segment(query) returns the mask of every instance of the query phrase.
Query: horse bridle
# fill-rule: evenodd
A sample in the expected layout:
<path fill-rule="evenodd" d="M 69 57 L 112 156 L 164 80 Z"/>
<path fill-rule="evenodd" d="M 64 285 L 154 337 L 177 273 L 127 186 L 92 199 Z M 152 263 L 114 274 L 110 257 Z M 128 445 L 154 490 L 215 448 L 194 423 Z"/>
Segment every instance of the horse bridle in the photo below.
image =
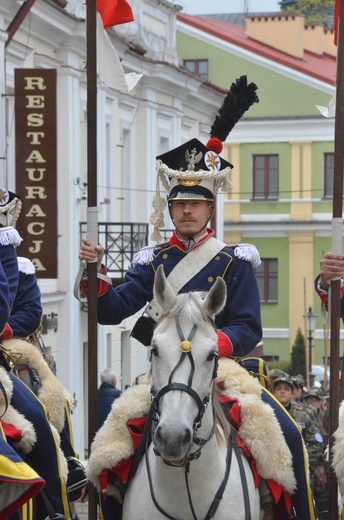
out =
<path fill-rule="evenodd" d="M 203 416 L 207 408 L 210 398 L 210 391 L 202 401 L 197 393 L 191 388 L 195 367 L 191 349 L 187 352 L 182 352 L 179 360 L 170 374 L 168 384 L 159 391 L 157 395 L 153 385 L 151 388 L 152 405 L 146 425 L 149 429 L 149 422 L 157 424 L 160 417 L 160 412 L 159 405 L 161 397 L 171 390 L 178 390 L 186 392 L 196 401 L 198 408 L 198 413 L 193 424 L 193 439 L 188 454 L 184 463 L 184 473 L 189 503 L 193 519 L 198 520 L 193 505 L 188 479 L 190 462 L 199 458 L 203 447 L 214 435 L 216 427 L 216 420 L 215 413 L 213 413 L 214 419 L 212 430 L 206 439 L 197 438 L 197 430 L 200 428 Z M 228 443 L 225 474 L 221 483 L 209 508 L 204 520 L 210 520 L 215 514 L 220 503 L 228 481 L 230 472 L 232 457 L 232 448 L 234 447 L 239 466 L 243 486 L 243 490 L 245 510 L 245 519 L 250 520 L 251 514 L 246 477 L 242 462 L 240 457 L 239 448 L 235 438 L 235 433 L 232 429 Z M 152 499 L 155 506 L 165 517 L 171 520 L 178 520 L 162 509 L 157 500 L 155 495 L 149 463 L 148 448 L 151 438 L 151 436 L 147 434 L 145 456 L 148 480 Z M 172 380 L 174 374 L 186 358 L 186 356 L 190 359 L 191 369 L 187 385 L 180 383 L 173 383 Z M 177 317 L 176 324 L 179 337 L 182 343 L 185 340 L 184 336 Z M 194 324 L 187 340 L 191 342 L 197 330 L 197 325 Z M 218 355 L 214 359 L 213 380 L 217 376 Z M 194 453 L 189 452 L 193 444 L 197 444 L 199 447 Z M 155 455 L 160 455 L 156 447 L 152 447 Z M 174 465 L 163 459 L 164 463 L 170 466 Z"/>
<path fill-rule="evenodd" d="M 154 411 L 152 419 L 153 423 L 158 424 L 160 417 L 160 410 L 159 406 L 161 397 L 167 393 L 174 390 L 179 390 L 188 394 L 195 400 L 198 408 L 198 412 L 193 424 L 193 438 L 190 449 L 194 443 L 200 447 L 193 454 L 189 451 L 184 463 L 186 464 L 193 460 L 197 459 L 201 455 L 201 451 L 204 445 L 211 439 L 215 432 L 216 426 L 216 422 L 215 415 L 212 429 L 208 437 L 204 439 L 197 436 L 197 431 L 201 425 L 203 416 L 209 403 L 210 397 L 210 392 L 202 399 L 192 387 L 193 378 L 195 370 L 195 367 L 192 350 L 185 352 L 182 351 L 179 360 L 173 369 L 169 377 L 168 384 L 162 388 L 157 395 L 153 385 L 151 391 L 152 404 Z M 182 365 L 183 361 L 188 358 L 191 366 L 190 373 L 188 379 L 188 384 L 173 382 L 173 377 L 178 368 Z M 197 325 L 194 324 L 186 341 L 177 317 L 176 322 L 176 327 L 181 343 L 185 341 L 191 342 L 197 330 Z M 218 358 L 216 355 L 214 359 L 213 380 L 216 376 L 218 363 Z M 158 449 L 154 446 L 154 454 L 160 455 Z M 164 459 L 164 464 L 172 465 Z"/>

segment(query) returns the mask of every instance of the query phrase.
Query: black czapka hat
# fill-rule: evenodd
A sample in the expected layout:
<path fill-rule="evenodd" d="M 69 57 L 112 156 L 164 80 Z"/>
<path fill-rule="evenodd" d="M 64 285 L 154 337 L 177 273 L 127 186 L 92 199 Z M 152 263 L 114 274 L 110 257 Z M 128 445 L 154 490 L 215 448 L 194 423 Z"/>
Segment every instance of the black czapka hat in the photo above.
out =
<path fill-rule="evenodd" d="M 232 186 L 228 178 L 230 171 L 233 166 L 219 155 L 223 148 L 223 143 L 235 125 L 252 104 L 259 101 L 256 91 L 258 87 L 253 83 L 247 84 L 247 76 L 242 76 L 232 84 L 216 117 L 210 131 L 210 138 L 205 145 L 197 139 L 193 139 L 164 154 L 156 157 L 157 182 L 156 193 L 152 203 L 154 211 L 149 220 L 154 227 L 152 240 L 161 241 L 161 235 L 158 229 L 164 226 L 164 219 L 163 212 L 166 207 L 166 200 L 160 196 L 159 180 L 169 193 L 168 201 L 179 199 L 185 200 L 192 199 L 197 199 L 213 201 L 216 194 L 220 189 L 224 192 L 229 192 Z"/>

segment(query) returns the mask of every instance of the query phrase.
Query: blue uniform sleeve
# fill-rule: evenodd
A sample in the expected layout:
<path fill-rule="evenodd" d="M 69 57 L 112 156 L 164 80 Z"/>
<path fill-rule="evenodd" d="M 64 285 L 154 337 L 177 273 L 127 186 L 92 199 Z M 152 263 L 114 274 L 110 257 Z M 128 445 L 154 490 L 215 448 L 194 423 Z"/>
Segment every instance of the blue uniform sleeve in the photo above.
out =
<path fill-rule="evenodd" d="M 26 274 L 22 272 L 19 272 L 19 278 L 18 287 L 16 295 L 8 322 L 13 331 L 13 336 L 20 337 L 25 337 L 36 331 L 40 325 L 43 311 L 41 303 L 41 294 L 35 274 Z"/>
<path fill-rule="evenodd" d="M 234 257 L 232 262 L 224 278 L 227 286 L 227 300 L 224 308 L 216 318 L 216 323 L 219 328 L 231 341 L 233 348 L 232 356 L 245 356 L 254 349 L 261 340 L 262 336 L 262 332 L 259 291 L 254 271 L 250 262 Z"/>
<path fill-rule="evenodd" d="M 9 287 L 7 279 L 3 269 L 2 263 L 0 261 L 0 336 L 3 331 L 6 325 L 9 314 Z"/>
<path fill-rule="evenodd" d="M 18 275 L 19 277 L 17 257 L 15 249 L 13 245 L 0 245 L 0 260 L 2 264 L 3 270 L 7 279 L 8 283 L 9 293 L 9 308 L 12 308 L 17 290 L 18 284 Z"/>
<path fill-rule="evenodd" d="M 122 322 L 126 318 L 134 314 L 141 309 L 143 309 L 146 305 L 153 297 L 154 270 L 151 264 L 147 265 L 137 265 L 125 274 L 125 283 L 118 286 L 116 288 L 110 287 L 106 293 L 98 298 L 98 322 L 103 325 L 116 325 Z"/>

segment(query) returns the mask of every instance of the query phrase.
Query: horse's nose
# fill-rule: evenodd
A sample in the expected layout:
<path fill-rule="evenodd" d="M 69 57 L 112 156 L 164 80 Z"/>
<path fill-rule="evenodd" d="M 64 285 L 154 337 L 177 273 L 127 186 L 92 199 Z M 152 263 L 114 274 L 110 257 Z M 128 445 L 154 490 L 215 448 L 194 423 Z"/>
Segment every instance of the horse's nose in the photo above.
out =
<path fill-rule="evenodd" d="M 165 428 L 159 424 L 155 432 L 155 444 L 162 456 L 167 459 L 171 459 L 180 458 L 184 456 L 191 443 L 192 437 L 192 433 L 189 428 L 182 429 L 178 432 L 174 431 L 170 428 Z"/>

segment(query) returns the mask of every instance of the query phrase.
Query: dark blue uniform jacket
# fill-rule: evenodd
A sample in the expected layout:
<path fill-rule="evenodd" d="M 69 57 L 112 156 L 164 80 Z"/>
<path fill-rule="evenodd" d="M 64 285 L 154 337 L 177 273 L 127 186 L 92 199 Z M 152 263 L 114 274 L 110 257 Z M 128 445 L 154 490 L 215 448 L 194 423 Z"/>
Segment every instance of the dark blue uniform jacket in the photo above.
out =
<path fill-rule="evenodd" d="M 234 249 L 228 246 L 222 250 L 199 272 L 184 286 L 180 292 L 201 291 L 209 291 L 218 276 L 225 280 L 227 287 L 227 300 L 224 308 L 216 318 L 216 325 L 232 342 L 234 356 L 243 356 L 251 351 L 261 339 L 262 335 L 260 311 L 260 298 L 254 271 L 251 262 L 237 258 L 234 254 Z M 163 264 L 166 277 L 178 262 L 188 254 L 178 246 L 174 245 L 158 249 L 153 261 L 145 265 L 138 264 L 125 275 L 125 283 L 114 288 L 110 287 L 104 295 L 98 298 L 98 323 L 103 324 L 118 324 L 144 307 L 153 299 L 153 288 L 155 272 L 159 265 Z"/>

